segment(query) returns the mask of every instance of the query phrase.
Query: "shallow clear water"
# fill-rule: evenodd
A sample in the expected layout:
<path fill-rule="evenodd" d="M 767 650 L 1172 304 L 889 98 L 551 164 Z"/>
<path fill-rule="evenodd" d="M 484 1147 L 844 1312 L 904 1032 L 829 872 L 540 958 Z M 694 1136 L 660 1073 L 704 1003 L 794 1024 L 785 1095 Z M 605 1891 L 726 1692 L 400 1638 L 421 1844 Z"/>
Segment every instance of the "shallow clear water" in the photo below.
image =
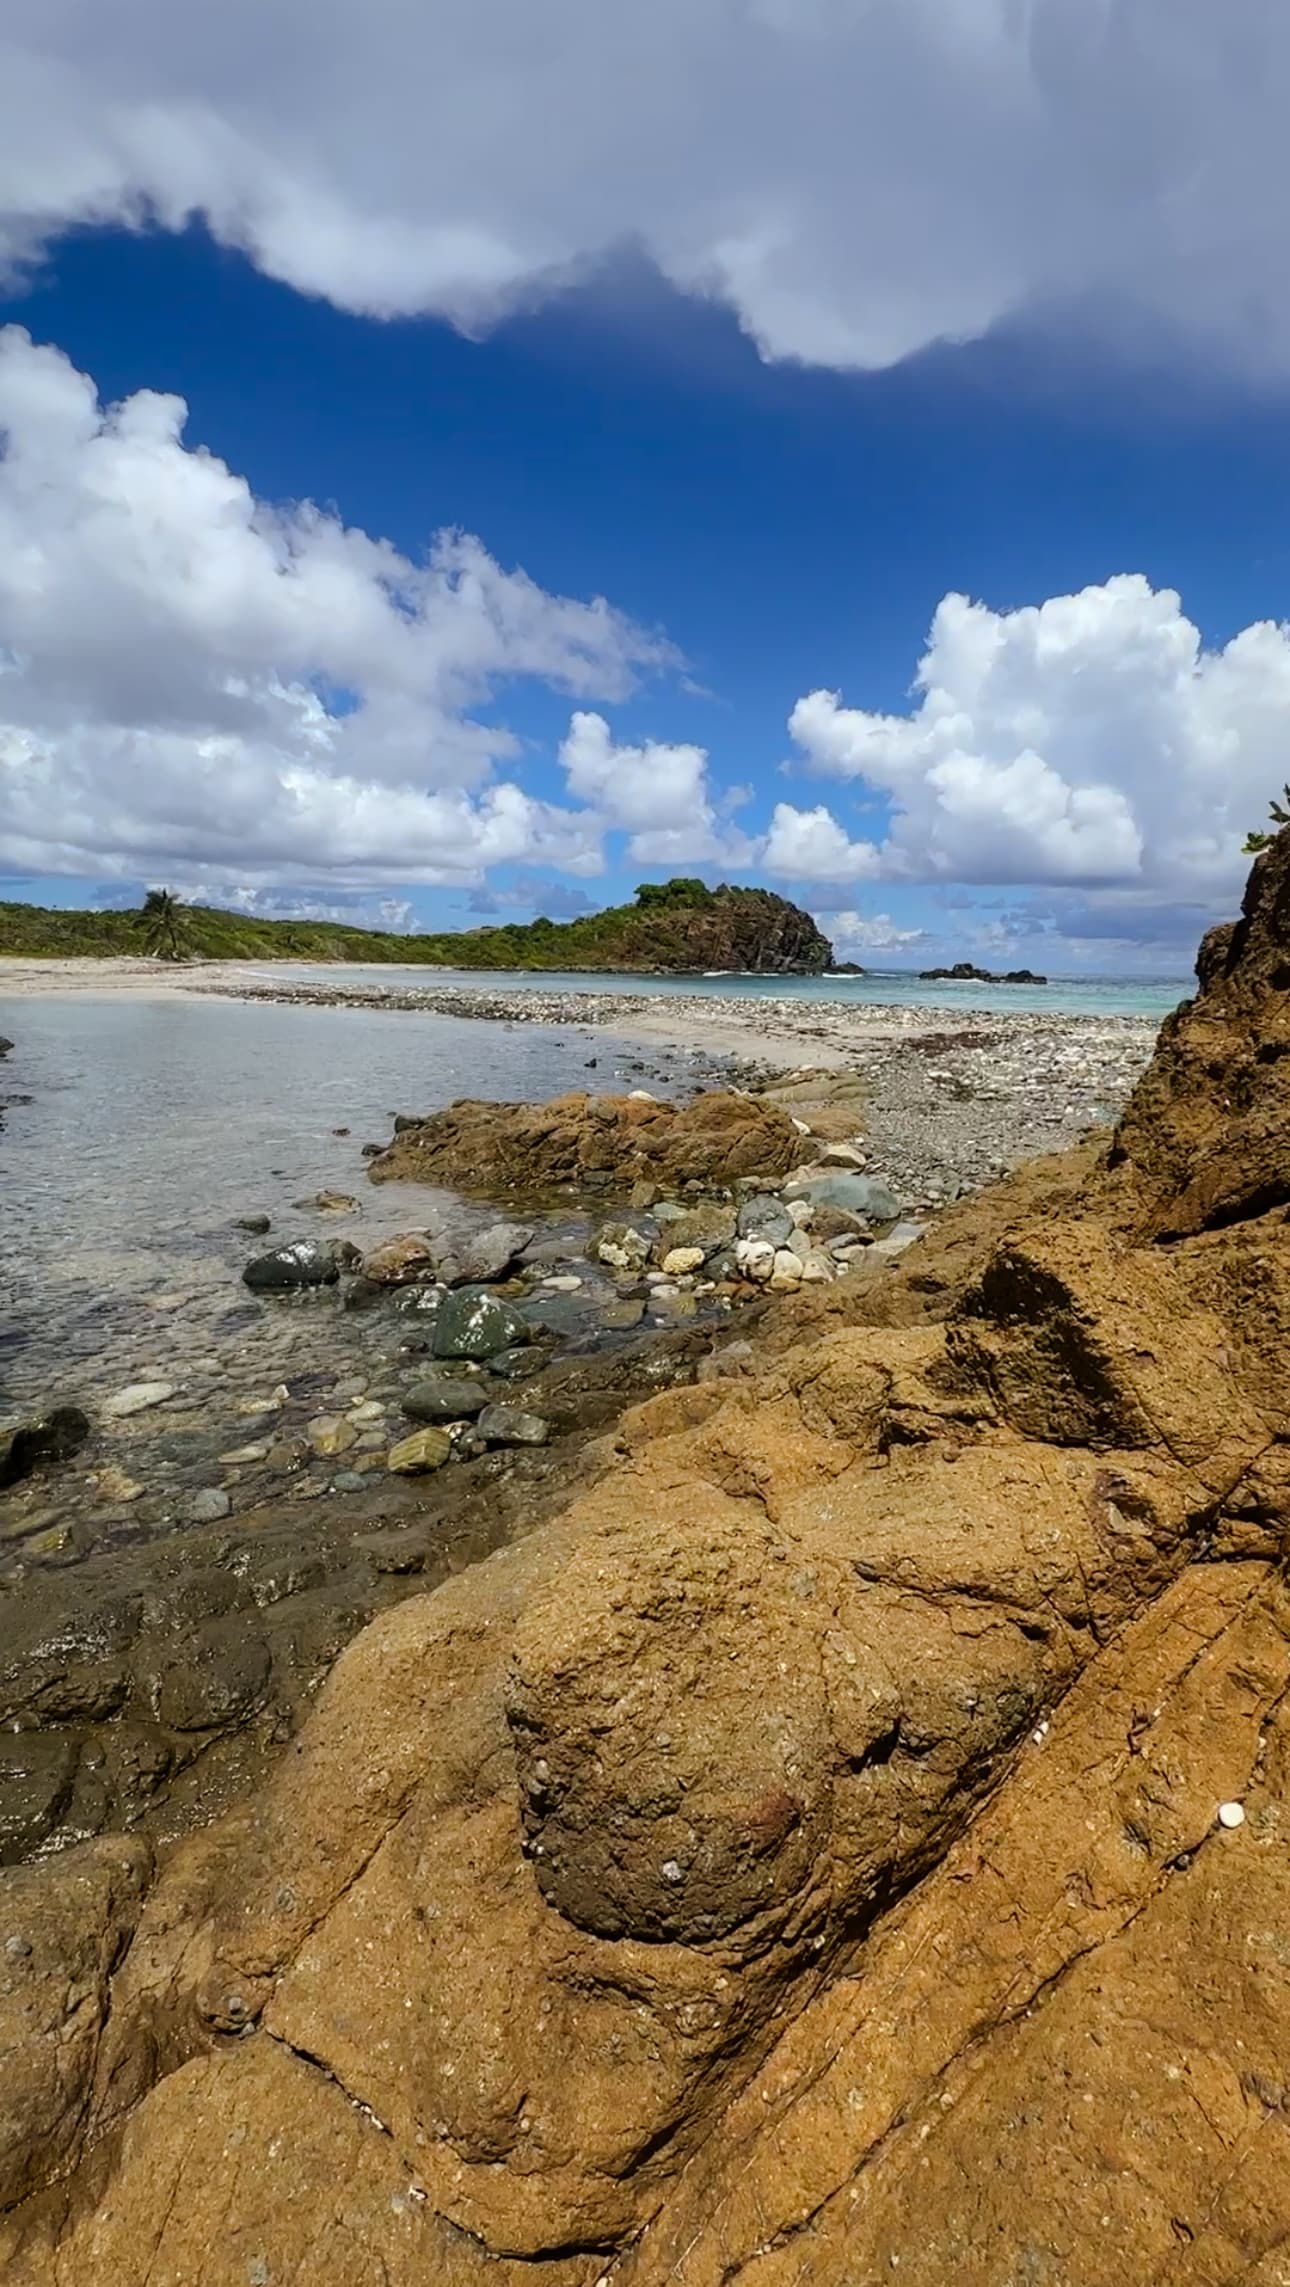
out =
<path fill-rule="evenodd" d="M 329 965 L 248 963 L 248 974 L 260 979 L 385 985 L 392 990 L 442 985 L 501 991 L 516 990 L 744 998 L 822 999 L 834 1005 L 943 1007 L 965 1013 L 972 1011 L 1162 1017 L 1195 989 L 1191 978 L 1054 979 L 1045 987 L 989 986 L 974 982 L 924 982 L 914 972 L 872 971 L 863 976 L 773 978 L 735 974 L 649 977 L 623 973 L 479 971 L 410 965 Z"/>
<path fill-rule="evenodd" d="M 244 1261 L 263 1247 L 301 1236 L 353 1237 L 358 1244 L 444 1216 L 481 1220 L 425 1186 L 369 1185 L 360 1145 L 390 1138 L 393 1113 L 430 1110 L 462 1095 L 539 1098 L 579 1085 L 605 1085 L 637 1050 L 572 1028 L 508 1027 L 429 1015 L 289 1007 L 200 997 L 153 1001 L 126 996 L 52 995 L 0 1001 L 0 1031 L 16 1044 L 0 1071 L 0 1097 L 26 1093 L 33 1101 L 8 1110 L 0 1138 L 0 1417 L 148 1378 L 277 1382 L 288 1366 L 320 1362 L 356 1339 L 353 1315 L 343 1325 L 332 1294 L 265 1307 L 239 1283 Z M 355 1216 L 322 1215 L 307 1203 L 321 1189 L 341 1190 L 359 1201 Z M 259 1241 L 229 1227 L 234 1216 L 269 1213 L 272 1235 Z M 651 1084 L 668 1084 L 651 1056 Z"/>

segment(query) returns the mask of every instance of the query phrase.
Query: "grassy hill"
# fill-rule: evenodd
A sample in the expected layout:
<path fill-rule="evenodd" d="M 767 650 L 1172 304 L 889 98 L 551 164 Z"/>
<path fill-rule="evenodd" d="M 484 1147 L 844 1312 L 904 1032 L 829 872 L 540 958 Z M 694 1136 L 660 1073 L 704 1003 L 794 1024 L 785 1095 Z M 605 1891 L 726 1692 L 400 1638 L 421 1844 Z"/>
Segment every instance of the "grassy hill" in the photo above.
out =
<path fill-rule="evenodd" d="M 667 971 L 758 970 L 767 973 L 819 973 L 833 965 L 832 950 L 807 913 L 769 891 L 725 886 L 712 890 L 696 879 L 640 886 L 634 903 L 561 923 L 544 919 L 456 933 L 409 935 L 359 929 L 328 922 L 262 920 L 197 905 L 181 907 L 178 932 L 186 957 L 201 960 L 276 960 L 416 964 L 482 969 Z M 63 910 L 0 902 L 0 956 L 33 958 L 131 956 L 143 950 L 138 915 L 127 912 Z"/>

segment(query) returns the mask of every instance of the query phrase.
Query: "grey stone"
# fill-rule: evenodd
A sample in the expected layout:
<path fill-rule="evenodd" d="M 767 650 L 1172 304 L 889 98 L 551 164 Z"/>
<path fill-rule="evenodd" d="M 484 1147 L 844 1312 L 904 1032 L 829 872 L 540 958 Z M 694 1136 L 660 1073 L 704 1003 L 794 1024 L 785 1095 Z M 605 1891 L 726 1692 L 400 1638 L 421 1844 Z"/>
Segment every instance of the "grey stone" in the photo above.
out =
<path fill-rule="evenodd" d="M 900 1203 L 891 1188 L 881 1178 L 847 1171 L 806 1178 L 789 1186 L 789 1195 L 836 1207 L 878 1223 L 895 1223 L 900 1214 Z"/>
<path fill-rule="evenodd" d="M 502 1404 L 487 1406 L 481 1413 L 475 1426 L 478 1434 L 489 1444 L 533 1447 L 545 1445 L 550 1437 L 550 1425 L 543 1417 Z"/>
<path fill-rule="evenodd" d="M 195 1492 L 185 1501 L 183 1513 L 188 1522 L 196 1524 L 216 1522 L 229 1515 L 232 1506 L 229 1494 L 221 1488 L 205 1488 Z"/>
<path fill-rule="evenodd" d="M 784 1203 L 779 1198 L 763 1193 L 745 1199 L 739 1208 L 737 1226 L 739 1237 L 762 1241 L 777 1249 L 790 1245 L 795 1234 L 796 1226 Z"/>
<path fill-rule="evenodd" d="M 265 1213 L 255 1213 L 243 1217 L 235 1218 L 232 1225 L 234 1229 L 244 1231 L 252 1235 L 264 1235 L 271 1229 L 271 1218 Z"/>
<path fill-rule="evenodd" d="M 464 1239 L 438 1259 L 437 1274 L 442 1281 L 451 1286 L 486 1283 L 504 1278 L 533 1239 L 533 1229 L 517 1223 L 501 1222 Z"/>
<path fill-rule="evenodd" d="M 488 1402 L 486 1389 L 481 1380 L 443 1376 L 418 1382 L 405 1393 L 402 1399 L 402 1409 L 411 1419 L 425 1423 L 444 1423 L 467 1418 L 482 1413 Z"/>

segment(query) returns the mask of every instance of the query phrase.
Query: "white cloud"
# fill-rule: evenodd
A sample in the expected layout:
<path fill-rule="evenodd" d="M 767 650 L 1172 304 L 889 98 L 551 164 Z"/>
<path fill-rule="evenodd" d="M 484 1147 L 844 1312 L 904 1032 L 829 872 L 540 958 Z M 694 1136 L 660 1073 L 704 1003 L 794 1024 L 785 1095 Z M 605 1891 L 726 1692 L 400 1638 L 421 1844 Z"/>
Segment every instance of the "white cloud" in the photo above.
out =
<path fill-rule="evenodd" d="M 926 942 L 929 933 L 921 927 L 901 928 L 889 914 L 863 915 L 853 908 L 819 915 L 820 925 L 840 956 L 849 957 L 861 953 L 901 951 Z"/>
<path fill-rule="evenodd" d="M 477 880 L 490 865 L 525 859 L 588 874 L 601 867 L 601 820 L 539 800 L 494 771 L 520 752 L 513 734 L 471 718 L 507 678 L 535 677 L 576 697 L 626 695 L 639 670 L 669 662 L 668 647 L 607 606 L 548 595 L 520 571 L 504 571 L 473 537 L 443 533 L 419 562 L 310 505 L 270 508 L 213 454 L 183 445 L 183 401 L 146 391 L 106 410 L 67 358 L 10 327 L 0 331 L 0 861 L 17 870 L 185 875 L 196 865 L 247 883 L 328 877 L 353 883 Z"/>
<path fill-rule="evenodd" d="M 806 812 L 782 801 L 775 806 L 768 835 L 761 849 L 761 860 L 768 871 L 787 880 L 836 882 L 876 877 L 881 870 L 880 852 L 872 842 L 850 840 L 844 829 L 825 806 L 818 806 Z"/>
<path fill-rule="evenodd" d="M 423 9 L 381 0 L 228 0 L 215 12 L 158 0 L 9 0 L 0 41 L 0 235 L 14 261 L 72 223 L 155 218 L 174 229 L 195 213 L 273 276 L 363 312 L 437 311 L 472 326 L 622 244 L 640 244 L 681 287 L 722 296 L 770 353 L 840 365 L 881 366 L 938 338 L 970 338 L 1019 310 L 1119 308 L 1126 324 L 1185 328 L 1211 358 L 1282 375 L 1290 369 L 1290 281 L 1284 259 L 1284 126 L 1290 103 L 1290 12 L 1275 0 L 783 0 L 444 0 Z"/>
<path fill-rule="evenodd" d="M 1290 716 L 1290 629 L 1267 622 L 1246 628 L 1221 650 L 1207 652 L 1174 591 L 1155 591 L 1141 576 L 1123 576 L 1037 606 L 1001 613 L 953 594 L 940 604 L 916 679 L 914 712 L 893 717 L 844 706 L 836 692 L 816 691 L 796 704 L 789 725 L 806 766 L 818 774 L 859 781 L 889 797 L 893 815 L 885 841 L 870 847 L 874 869 L 890 879 L 1129 886 L 1146 898 L 1230 899 L 1244 873 L 1241 843 L 1287 774 L 1285 725 Z M 848 838 L 827 810 L 809 813 L 821 856 Z"/>
<path fill-rule="evenodd" d="M 598 813 L 607 827 L 626 829 L 631 837 L 627 852 L 632 862 L 650 865 L 693 863 L 737 864 L 746 862 L 753 852 L 745 837 L 719 825 L 707 774 L 708 755 L 702 747 L 649 740 L 639 745 L 616 745 L 606 720 L 596 713 L 577 711 L 559 751 L 570 795 Z"/>

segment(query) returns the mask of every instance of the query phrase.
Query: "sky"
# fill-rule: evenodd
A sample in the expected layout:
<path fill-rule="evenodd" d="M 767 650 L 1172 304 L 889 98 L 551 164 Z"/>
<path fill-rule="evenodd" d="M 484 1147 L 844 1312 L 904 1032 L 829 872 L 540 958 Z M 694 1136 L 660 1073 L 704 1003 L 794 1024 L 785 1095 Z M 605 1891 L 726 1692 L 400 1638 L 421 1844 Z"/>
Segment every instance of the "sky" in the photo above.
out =
<path fill-rule="evenodd" d="M 1283 254 L 1290 209 L 1290 11 L 1266 0 L 824 0 L 431 0 L 229 0 L 213 17 L 148 0 L 9 0 L 0 29 L 0 895 L 58 904 L 133 904 L 149 883 L 252 911 L 446 928 L 591 910 L 674 872 L 765 883 L 811 909 L 845 958 L 897 968 L 961 958 L 1064 974 L 1185 974 L 1200 932 L 1240 897 L 1243 840 L 1290 773 L 1290 277 Z"/>

